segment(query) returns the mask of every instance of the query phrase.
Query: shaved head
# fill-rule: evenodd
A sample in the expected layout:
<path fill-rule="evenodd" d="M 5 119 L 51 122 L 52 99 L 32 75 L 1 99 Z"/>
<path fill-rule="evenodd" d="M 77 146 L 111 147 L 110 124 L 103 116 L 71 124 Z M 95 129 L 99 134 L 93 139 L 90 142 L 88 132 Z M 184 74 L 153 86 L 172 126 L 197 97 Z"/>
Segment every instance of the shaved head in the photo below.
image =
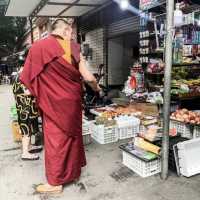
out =
<path fill-rule="evenodd" d="M 66 20 L 62 19 L 59 19 L 55 20 L 55 21 L 52 25 L 51 27 L 52 31 L 57 30 L 55 29 L 60 29 L 67 26 L 71 26 Z"/>
<path fill-rule="evenodd" d="M 71 40 L 72 34 L 72 23 L 71 23 L 64 19 L 58 19 L 52 24 L 51 29 L 52 27 L 52 34 L 58 35 L 64 38 L 64 39 Z"/>

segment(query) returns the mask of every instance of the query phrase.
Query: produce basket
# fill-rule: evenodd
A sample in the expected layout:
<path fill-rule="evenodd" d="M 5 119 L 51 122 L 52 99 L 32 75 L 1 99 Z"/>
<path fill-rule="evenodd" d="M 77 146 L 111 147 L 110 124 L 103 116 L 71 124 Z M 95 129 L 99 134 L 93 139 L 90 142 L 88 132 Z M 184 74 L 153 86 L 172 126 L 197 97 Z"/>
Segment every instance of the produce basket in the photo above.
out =
<path fill-rule="evenodd" d="M 141 124 L 139 128 L 139 133 L 144 133 L 147 129 L 145 126 Z"/>
<path fill-rule="evenodd" d="M 138 118 L 132 117 L 127 117 L 127 118 L 125 117 L 124 119 L 120 118 L 116 119 L 117 123 L 118 133 L 118 139 L 123 140 L 121 139 L 126 139 L 131 138 L 135 136 L 139 133 L 140 129 L 140 120 Z"/>
<path fill-rule="evenodd" d="M 83 135 L 83 143 L 84 145 L 88 145 L 92 143 L 92 139 L 91 134 L 86 134 L 88 135 Z"/>
<path fill-rule="evenodd" d="M 93 139 L 97 142 L 101 144 L 105 144 L 117 142 L 118 140 L 118 136 L 117 127 L 115 126 L 111 126 L 107 127 L 103 125 L 97 125 L 94 123 L 92 123 L 91 126 L 91 135 Z"/>
<path fill-rule="evenodd" d="M 88 120 L 84 119 L 83 118 L 82 125 L 82 134 L 85 135 L 90 134 L 90 122 Z"/>
<path fill-rule="evenodd" d="M 132 170 L 139 175 L 144 178 L 147 177 L 154 175 L 161 172 L 161 162 L 160 158 L 156 158 L 148 161 L 144 159 L 140 158 L 135 155 L 134 155 L 130 152 L 124 149 L 120 146 L 120 149 L 122 149 L 123 164 L 128 167 L 128 168 Z"/>
<path fill-rule="evenodd" d="M 181 134 L 182 137 L 190 139 L 193 138 L 193 132 L 190 125 L 185 123 L 181 122 L 171 119 L 170 122 L 170 129 L 174 129 L 172 128 L 176 129 L 177 133 Z"/>
<path fill-rule="evenodd" d="M 85 119 L 83 119 L 82 126 L 83 141 L 84 145 L 87 145 L 91 143 L 92 142 L 91 133 L 91 125 L 92 121 L 89 121 Z"/>
<path fill-rule="evenodd" d="M 170 128 L 174 128 L 176 129 L 178 133 L 180 133 L 182 137 L 190 139 L 196 138 L 200 137 L 200 126 L 198 125 L 191 124 L 182 122 L 176 120 L 172 120 L 171 118 L 170 123 Z"/>
<path fill-rule="evenodd" d="M 199 138 L 200 136 L 200 126 L 194 126 L 193 134 L 193 138 Z"/>
<path fill-rule="evenodd" d="M 131 126 L 118 128 L 118 137 L 120 140 L 125 139 L 131 138 L 135 136 L 139 133 L 139 125 L 133 125 Z"/>

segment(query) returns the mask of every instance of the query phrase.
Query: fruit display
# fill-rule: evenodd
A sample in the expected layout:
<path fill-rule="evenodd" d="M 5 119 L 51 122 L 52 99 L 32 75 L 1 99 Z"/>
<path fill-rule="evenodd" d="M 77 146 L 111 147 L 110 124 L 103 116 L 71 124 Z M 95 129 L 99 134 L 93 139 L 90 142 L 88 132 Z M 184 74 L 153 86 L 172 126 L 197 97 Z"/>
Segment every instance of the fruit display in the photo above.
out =
<path fill-rule="evenodd" d="M 172 85 L 174 84 L 178 85 L 176 84 L 185 84 L 189 86 L 200 86 L 200 79 L 191 79 L 189 80 L 181 79 L 179 80 L 174 80 L 172 81 Z"/>
<path fill-rule="evenodd" d="M 189 69 L 186 67 L 183 67 L 179 68 L 173 68 L 172 73 L 172 79 L 177 80 L 183 79 L 187 79 L 189 74 Z"/>
<path fill-rule="evenodd" d="M 95 118 L 95 120 L 97 125 L 103 125 L 107 126 L 107 127 L 116 125 L 116 120 L 111 119 L 103 116 L 99 116 Z"/>
<path fill-rule="evenodd" d="M 177 111 L 171 114 L 171 119 L 186 123 L 195 124 L 200 125 L 200 114 L 196 112 L 190 111 L 186 109 L 180 109 L 182 110 L 177 110 Z"/>
<path fill-rule="evenodd" d="M 182 79 L 178 80 L 173 80 L 171 84 L 172 90 L 171 88 L 171 93 L 172 95 L 176 95 L 180 97 L 187 97 L 200 96 L 200 79 L 193 79 L 189 80 Z"/>
<path fill-rule="evenodd" d="M 147 68 L 147 72 L 150 73 L 164 73 L 164 69 L 165 65 L 162 60 L 163 59 L 155 60 L 155 58 L 153 63 L 151 62 L 148 64 Z"/>
<path fill-rule="evenodd" d="M 139 116 L 143 113 L 137 111 L 136 109 L 130 106 L 124 107 L 119 106 L 112 110 L 108 110 L 102 113 L 101 116 L 105 117 L 110 118 L 116 117 L 122 115 L 132 115 Z"/>
<path fill-rule="evenodd" d="M 108 118 L 111 118 L 122 115 L 130 115 L 134 116 L 139 117 L 141 118 L 143 115 L 158 116 L 159 113 L 157 105 L 149 103 L 142 103 L 132 102 L 127 106 L 122 106 L 112 105 L 104 107 L 94 109 L 90 111 L 92 113 L 96 115 L 101 116 Z"/>

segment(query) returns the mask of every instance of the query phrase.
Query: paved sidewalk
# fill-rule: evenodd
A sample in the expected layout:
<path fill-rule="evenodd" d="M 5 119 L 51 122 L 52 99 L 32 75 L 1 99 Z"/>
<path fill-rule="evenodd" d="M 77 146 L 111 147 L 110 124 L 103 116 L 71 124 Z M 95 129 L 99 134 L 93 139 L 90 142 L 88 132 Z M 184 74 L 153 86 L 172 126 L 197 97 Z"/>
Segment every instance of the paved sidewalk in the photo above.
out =
<path fill-rule="evenodd" d="M 41 154 L 41 158 L 39 161 L 29 162 L 22 162 L 20 158 L 20 145 L 13 142 L 10 126 L 9 111 L 13 101 L 11 87 L 7 86 L 0 86 L 0 200 L 51 200 L 55 199 L 62 200 L 150 200 L 200 200 L 200 176 L 196 176 L 188 179 L 184 178 L 177 178 L 176 175 L 171 174 L 169 178 L 166 182 L 162 181 L 158 175 L 143 179 L 129 170 L 121 164 L 121 154 L 118 148 L 119 144 L 104 145 L 100 145 L 93 143 L 87 146 L 86 149 L 88 163 L 87 167 L 83 170 L 82 177 L 78 184 L 72 184 L 66 187 L 63 194 L 58 196 L 39 195 L 34 193 L 34 185 L 45 181 L 43 161 L 43 155 Z"/>

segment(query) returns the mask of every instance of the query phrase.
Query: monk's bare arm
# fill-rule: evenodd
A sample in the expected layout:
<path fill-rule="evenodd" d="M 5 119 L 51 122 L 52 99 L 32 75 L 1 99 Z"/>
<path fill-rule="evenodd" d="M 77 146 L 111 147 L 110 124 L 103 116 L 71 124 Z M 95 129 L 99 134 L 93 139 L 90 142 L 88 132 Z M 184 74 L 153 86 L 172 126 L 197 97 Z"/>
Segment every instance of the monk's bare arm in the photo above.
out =
<path fill-rule="evenodd" d="M 87 68 L 86 66 L 86 62 L 82 55 L 80 57 L 79 70 L 82 76 L 86 83 L 87 82 L 93 90 L 99 92 L 101 89 L 98 84 L 95 77 L 94 76 Z"/>

